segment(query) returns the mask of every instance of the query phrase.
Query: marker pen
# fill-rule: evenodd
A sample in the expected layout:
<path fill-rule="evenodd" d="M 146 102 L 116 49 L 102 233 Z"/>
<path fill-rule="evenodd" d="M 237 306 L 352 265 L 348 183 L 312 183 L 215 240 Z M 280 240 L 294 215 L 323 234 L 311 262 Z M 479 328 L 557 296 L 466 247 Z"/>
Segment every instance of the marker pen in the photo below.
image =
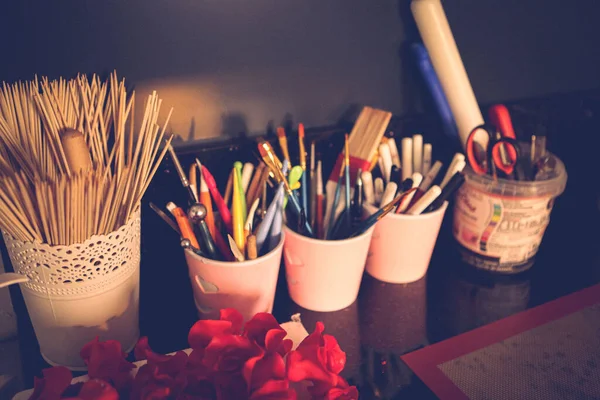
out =
<path fill-rule="evenodd" d="M 364 199 L 365 203 L 373 205 L 375 204 L 374 189 L 372 176 L 371 172 L 367 171 L 363 171 L 361 174 L 362 182 L 363 183 Z"/>
<path fill-rule="evenodd" d="M 450 180 L 443 190 L 439 197 L 437 197 L 433 203 L 424 211 L 429 212 L 436 210 L 438 208 L 456 192 L 465 181 L 465 175 L 461 172 L 457 172 Z"/>
<path fill-rule="evenodd" d="M 446 172 L 442 181 L 439 186 L 443 189 L 448 182 L 457 171 L 457 167 L 460 166 L 461 161 L 463 162 L 461 170 L 464 168 L 465 164 L 464 165 L 465 158 L 464 154 L 460 153 L 456 153 L 453 158 Z"/>
<path fill-rule="evenodd" d="M 375 204 L 380 205 L 384 190 L 384 183 L 382 178 L 379 177 L 375 179 L 374 184 L 374 192 Z"/>
<path fill-rule="evenodd" d="M 412 177 L 412 181 L 413 181 L 411 189 L 416 189 L 411 192 L 407 194 L 406 201 L 401 202 L 401 203 L 398 207 L 397 213 L 404 213 L 408 208 L 411 203 L 413 198 L 418 190 L 418 188 L 423 179 L 422 174 L 415 172 Z"/>
<path fill-rule="evenodd" d="M 402 162 L 401 160 L 402 168 L 402 181 L 412 176 L 413 170 L 413 162 L 412 158 L 413 154 L 413 142 L 412 138 L 403 138 L 401 142 L 402 154 Z"/>
<path fill-rule="evenodd" d="M 442 194 L 442 190 L 438 185 L 433 185 L 405 214 L 414 215 L 418 215 L 422 213 L 428 207 Z"/>
<path fill-rule="evenodd" d="M 423 136 L 419 134 L 415 134 L 413 137 L 413 172 L 422 173 L 423 161 Z"/>
<path fill-rule="evenodd" d="M 397 188 L 398 190 L 398 185 L 394 182 L 389 182 L 386 186 L 382 197 L 381 204 L 383 205 L 387 204 L 393 200 L 396 194 Z"/>
<path fill-rule="evenodd" d="M 428 171 L 423 180 L 419 186 L 419 189 L 424 192 L 423 193 L 427 191 L 431 185 L 435 180 L 441 169 L 443 165 L 442 161 L 437 160 L 433 165 L 429 171 Z"/>
<path fill-rule="evenodd" d="M 422 169 L 421 173 L 425 176 L 429 171 L 431 167 L 432 159 L 432 146 L 430 143 L 426 143 L 423 147 L 423 158 Z"/>
<path fill-rule="evenodd" d="M 391 169 L 393 164 L 392 162 L 392 158 L 390 149 L 387 143 L 381 143 L 378 148 L 379 152 L 379 158 L 382 162 L 383 167 L 382 172 L 383 178 L 387 184 L 390 180 Z"/>
<path fill-rule="evenodd" d="M 398 168 L 401 168 L 401 163 L 395 138 L 394 139 L 393 137 L 388 139 L 387 144 L 389 148 L 392 159 L 392 164 Z"/>

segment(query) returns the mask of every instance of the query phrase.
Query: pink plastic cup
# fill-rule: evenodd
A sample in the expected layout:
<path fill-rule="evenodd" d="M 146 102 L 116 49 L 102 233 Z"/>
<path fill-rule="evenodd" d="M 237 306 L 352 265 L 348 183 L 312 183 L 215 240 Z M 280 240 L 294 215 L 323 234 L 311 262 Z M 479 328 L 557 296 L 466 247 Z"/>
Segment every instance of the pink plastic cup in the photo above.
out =
<path fill-rule="evenodd" d="M 420 279 L 426 274 L 448 203 L 446 201 L 442 206 L 433 212 L 417 215 L 395 214 L 389 214 L 376 223 L 367 258 L 366 270 L 370 275 L 381 281 L 391 283 L 407 283 L 414 282 Z M 365 205 L 365 212 L 369 215 L 377 210 L 373 205 Z"/>
<path fill-rule="evenodd" d="M 204 258 L 186 249 L 185 254 L 194 295 L 195 303 L 201 319 L 219 319 L 219 309 L 228 308 L 235 308 L 248 320 L 259 312 L 272 312 L 284 241 L 284 235 L 282 235 L 280 243 L 269 253 L 254 260 L 248 260 L 241 262 L 225 262 Z"/>
<path fill-rule="evenodd" d="M 342 240 L 324 240 L 309 238 L 298 234 L 286 226 L 284 230 L 286 235 L 283 252 L 286 269 L 286 278 L 290 296 L 295 303 L 306 309 L 321 312 L 327 312 L 340 310 L 349 306 L 356 300 L 365 266 L 369 245 L 373 231 L 373 227 L 358 237 Z"/>

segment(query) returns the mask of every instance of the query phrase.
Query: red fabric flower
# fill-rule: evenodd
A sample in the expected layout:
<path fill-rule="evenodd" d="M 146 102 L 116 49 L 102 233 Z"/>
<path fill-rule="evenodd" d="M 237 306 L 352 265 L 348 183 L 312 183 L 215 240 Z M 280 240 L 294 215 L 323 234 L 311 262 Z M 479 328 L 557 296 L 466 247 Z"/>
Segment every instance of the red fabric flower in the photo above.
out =
<path fill-rule="evenodd" d="M 179 351 L 172 355 L 164 355 L 153 352 L 149 345 L 147 336 L 139 339 L 134 350 L 134 354 L 137 361 L 146 359 L 148 365 L 157 366 L 157 374 L 164 374 L 174 378 L 181 373 L 186 366 L 188 360 L 188 356 L 184 351 Z"/>
<path fill-rule="evenodd" d="M 324 397 L 325 400 L 358 400 L 359 396 L 359 392 L 355 386 L 350 386 L 346 388 L 340 388 L 338 387 L 332 388 L 328 391 Z"/>
<path fill-rule="evenodd" d="M 296 350 L 289 353 L 287 359 L 287 378 L 296 383 L 303 380 L 308 380 L 314 383 L 324 384 L 334 387 L 338 386 L 341 378 L 338 374 L 343 370 L 346 360 L 346 355 L 340 348 L 335 338 L 329 335 L 323 335 L 324 326 L 321 322 L 317 322 L 314 332 L 307 336 L 300 344 Z"/>
<path fill-rule="evenodd" d="M 323 334 L 324 328 L 323 323 L 317 323 L 314 331 L 298 347 L 297 351 L 291 351 L 292 341 L 285 338 L 287 334 L 271 314 L 259 313 L 246 323 L 242 332 L 243 319 L 240 313 L 233 309 L 223 309 L 219 321 L 198 321 L 189 332 L 188 339 L 193 351 L 188 355 L 182 351 L 169 355 L 161 355 L 152 351 L 146 337 L 140 338 L 133 353 L 138 360 L 147 360 L 132 380 L 131 370 L 136 366 L 127 361 L 118 341 L 99 342 L 98 338 L 85 345 L 80 354 L 88 367 L 89 382 L 70 385 L 72 376 L 69 370 L 63 367 L 51 368 L 43 371 L 44 377 L 36 380 L 31 400 L 118 400 L 120 394 L 130 400 L 205 400 L 212 399 L 223 400 L 238 399 L 261 400 L 296 400 L 297 394 L 290 382 L 308 381 L 308 390 L 314 400 L 358 400 L 358 391 L 339 376 L 347 358 L 333 336 Z M 287 354 L 287 364 L 284 358 Z"/>
<path fill-rule="evenodd" d="M 119 400 L 119 395 L 116 389 L 107 382 L 102 380 L 96 379 L 91 379 L 83 384 L 81 388 L 77 397 L 73 398 L 65 399 L 66 400 Z"/>
<path fill-rule="evenodd" d="M 287 336 L 287 332 L 281 327 L 272 314 L 266 313 L 257 313 L 254 317 L 245 324 L 244 335 L 269 352 L 276 351 L 282 356 L 285 356 L 291 349 L 294 343 L 289 339 L 283 339 Z"/>
<path fill-rule="evenodd" d="M 72 378 L 72 374 L 70 370 L 64 367 L 55 367 L 42 370 L 43 378 L 34 377 L 34 389 L 29 399 L 30 400 L 50 400 L 61 399 L 64 392 L 70 386 Z"/>
<path fill-rule="evenodd" d="M 216 335 L 225 334 L 240 335 L 243 323 L 243 317 L 236 309 L 224 309 L 220 311 L 220 320 L 201 320 L 196 322 L 189 331 L 188 338 L 189 345 L 192 349 L 205 348 Z"/>
<path fill-rule="evenodd" d="M 88 376 L 92 379 L 101 379 L 111 384 L 118 390 L 125 388 L 130 383 L 132 379 L 130 371 L 135 368 L 135 364 L 126 361 L 126 354 L 122 352 L 121 345 L 118 341 L 112 340 L 100 342 L 97 337 L 83 347 L 80 354 L 88 368 Z"/>
<path fill-rule="evenodd" d="M 296 400 L 297 395 L 294 389 L 290 388 L 289 381 L 285 380 L 269 380 L 251 394 L 250 400 Z"/>
<path fill-rule="evenodd" d="M 211 368 L 215 371 L 235 373 L 241 372 L 244 365 L 248 360 L 261 354 L 263 351 L 257 344 L 242 336 L 222 334 L 214 337 L 206 348 L 205 347 L 203 362 L 205 366 Z"/>

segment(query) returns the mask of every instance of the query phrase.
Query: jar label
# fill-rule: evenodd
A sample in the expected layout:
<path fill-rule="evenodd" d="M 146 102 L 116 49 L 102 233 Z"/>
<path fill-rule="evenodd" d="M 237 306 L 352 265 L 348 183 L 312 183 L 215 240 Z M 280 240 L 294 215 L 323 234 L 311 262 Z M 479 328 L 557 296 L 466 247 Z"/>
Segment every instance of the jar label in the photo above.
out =
<path fill-rule="evenodd" d="M 461 245 L 475 253 L 488 257 L 498 258 L 498 265 L 507 267 L 524 263 L 536 254 L 549 221 L 550 214 L 553 204 L 553 196 L 531 197 L 502 196 L 482 191 L 466 182 L 458 192 L 455 203 L 453 233 L 455 238 Z"/>

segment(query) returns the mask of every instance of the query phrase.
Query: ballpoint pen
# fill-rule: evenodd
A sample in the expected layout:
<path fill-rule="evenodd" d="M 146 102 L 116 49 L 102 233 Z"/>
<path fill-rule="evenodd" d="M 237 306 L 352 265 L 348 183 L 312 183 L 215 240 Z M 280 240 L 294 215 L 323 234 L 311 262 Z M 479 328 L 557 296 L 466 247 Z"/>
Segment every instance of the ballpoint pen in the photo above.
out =
<path fill-rule="evenodd" d="M 279 185 L 262 221 L 256 232 L 256 244 L 257 252 L 261 253 L 260 252 L 263 245 L 266 239 L 276 213 L 279 199 L 283 199 L 284 191 L 284 180 Z"/>
<path fill-rule="evenodd" d="M 299 146 L 299 154 L 300 166 L 303 172 L 301 179 L 301 195 L 302 209 L 304 210 L 306 218 L 310 220 L 311 217 L 309 213 L 308 198 L 307 176 L 306 171 L 307 167 L 306 162 L 306 151 L 305 147 L 304 138 L 305 133 L 303 124 L 299 124 L 298 130 Z"/>

